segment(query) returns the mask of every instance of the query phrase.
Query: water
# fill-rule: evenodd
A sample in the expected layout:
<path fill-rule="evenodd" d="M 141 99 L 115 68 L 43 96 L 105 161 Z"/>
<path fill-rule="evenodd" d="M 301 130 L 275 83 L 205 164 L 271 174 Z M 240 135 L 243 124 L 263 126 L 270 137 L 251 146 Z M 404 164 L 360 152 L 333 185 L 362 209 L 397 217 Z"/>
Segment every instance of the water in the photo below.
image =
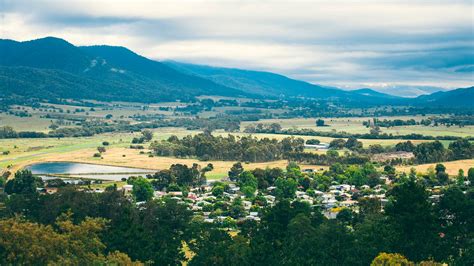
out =
<path fill-rule="evenodd" d="M 92 164 L 65 162 L 49 162 L 47 163 L 39 163 L 27 167 L 34 175 L 57 174 L 66 174 L 72 177 L 83 178 L 87 178 L 101 180 L 108 180 L 119 181 L 123 178 L 127 178 L 131 176 L 137 176 L 139 175 L 144 176 L 148 173 L 157 172 L 152 170 L 135 168 L 111 166 Z"/>

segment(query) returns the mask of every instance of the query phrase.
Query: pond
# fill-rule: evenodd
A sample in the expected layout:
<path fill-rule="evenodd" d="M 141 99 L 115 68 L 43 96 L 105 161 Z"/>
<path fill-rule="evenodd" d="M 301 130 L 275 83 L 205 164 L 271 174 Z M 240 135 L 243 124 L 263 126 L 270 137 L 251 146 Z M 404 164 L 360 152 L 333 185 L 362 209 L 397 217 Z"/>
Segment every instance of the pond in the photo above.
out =
<path fill-rule="evenodd" d="M 42 175 L 48 176 L 55 175 L 67 175 L 71 177 L 104 180 L 119 181 L 123 178 L 127 178 L 131 176 L 141 175 L 144 176 L 147 174 L 157 172 L 153 170 L 125 167 L 80 163 L 66 162 L 48 162 L 46 163 L 40 163 L 31 165 L 27 167 L 33 174 L 41 176 Z"/>

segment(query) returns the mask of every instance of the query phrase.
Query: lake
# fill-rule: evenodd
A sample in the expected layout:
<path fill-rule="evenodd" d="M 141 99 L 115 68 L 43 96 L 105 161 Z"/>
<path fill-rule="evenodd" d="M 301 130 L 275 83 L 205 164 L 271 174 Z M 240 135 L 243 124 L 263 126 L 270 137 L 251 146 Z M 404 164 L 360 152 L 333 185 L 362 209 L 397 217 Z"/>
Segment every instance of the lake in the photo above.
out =
<path fill-rule="evenodd" d="M 138 175 L 144 176 L 147 174 L 157 172 L 153 170 L 134 168 L 93 164 L 66 162 L 48 162 L 46 163 L 40 163 L 31 165 L 26 168 L 36 175 L 50 175 L 54 174 L 69 175 L 72 177 L 83 178 L 87 178 L 101 180 L 106 180 L 119 181 L 123 178 L 127 178 L 131 176 Z"/>

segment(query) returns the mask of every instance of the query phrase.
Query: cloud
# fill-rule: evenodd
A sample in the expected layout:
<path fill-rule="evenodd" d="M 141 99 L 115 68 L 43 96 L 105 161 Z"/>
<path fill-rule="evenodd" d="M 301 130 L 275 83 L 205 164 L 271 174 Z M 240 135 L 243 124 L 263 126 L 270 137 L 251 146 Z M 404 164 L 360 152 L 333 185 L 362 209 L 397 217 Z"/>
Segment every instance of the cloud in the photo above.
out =
<path fill-rule="evenodd" d="M 55 0 L 2 0 L 0 6 L 1 26 L 0 33 L 2 38 L 25 40 L 47 36 L 61 37 L 77 45 L 108 44 L 125 46 L 148 57 L 156 59 L 172 59 L 195 63 L 273 71 L 316 83 L 354 88 L 367 86 L 400 85 L 433 86 L 451 88 L 473 85 L 474 81 L 473 64 L 474 52 L 474 9 L 471 1 L 442 1 L 430 2 L 421 0 L 389 1 L 282 1 L 223 0 L 219 1 L 179 0 L 94 1 L 74 0 L 65 1 Z"/>

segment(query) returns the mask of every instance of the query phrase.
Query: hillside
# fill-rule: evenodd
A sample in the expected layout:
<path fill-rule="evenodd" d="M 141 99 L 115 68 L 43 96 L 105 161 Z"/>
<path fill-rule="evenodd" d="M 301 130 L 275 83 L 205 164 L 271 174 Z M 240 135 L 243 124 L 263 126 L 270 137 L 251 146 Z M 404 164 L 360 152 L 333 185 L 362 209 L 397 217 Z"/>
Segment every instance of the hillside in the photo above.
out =
<path fill-rule="evenodd" d="M 434 94 L 420 96 L 416 99 L 419 104 L 427 104 L 433 106 L 439 106 L 462 107 L 474 107 L 474 86 L 472 87 L 455 89 L 455 90 L 439 92 L 433 93 Z"/>
<path fill-rule="evenodd" d="M 209 95 L 258 98 L 303 97 L 336 101 L 345 104 L 361 106 L 384 105 L 445 105 L 455 103 L 461 106 L 474 106 L 473 88 L 462 89 L 425 95 L 414 99 L 409 99 L 378 92 L 367 88 L 351 91 L 317 85 L 269 72 L 255 71 L 241 69 L 216 67 L 183 63 L 173 61 L 159 62 L 144 57 L 124 47 L 100 45 L 94 46 L 77 47 L 64 40 L 52 37 L 48 37 L 31 41 L 19 42 L 11 40 L 0 40 L 0 91 L 3 96 L 16 96 L 46 99 L 63 98 L 150 102 L 184 100 L 188 100 L 200 95 Z"/>
<path fill-rule="evenodd" d="M 184 73 L 208 79 L 218 84 L 236 89 L 246 93 L 259 94 L 272 97 L 284 96 L 301 97 L 307 97 L 319 99 L 323 99 L 336 100 L 344 103 L 361 105 L 368 104 L 399 104 L 404 102 L 403 98 L 398 97 L 373 91 L 369 94 L 356 91 L 349 91 L 317 85 L 302 81 L 289 78 L 285 76 L 269 72 L 255 71 L 240 69 L 216 67 L 184 63 L 172 61 L 163 62 L 173 68 Z"/>
<path fill-rule="evenodd" d="M 22 42 L 7 40 L 0 40 L 0 77 L 1 91 L 9 95 L 44 98 L 75 98 L 109 100 L 146 101 L 161 101 L 181 99 L 189 99 L 195 96 L 204 95 L 238 96 L 244 94 L 233 89 L 216 84 L 211 81 L 194 76 L 183 74 L 163 64 L 138 55 L 123 47 L 100 46 L 84 47 L 77 47 L 61 39 L 49 37 L 32 41 Z"/>

